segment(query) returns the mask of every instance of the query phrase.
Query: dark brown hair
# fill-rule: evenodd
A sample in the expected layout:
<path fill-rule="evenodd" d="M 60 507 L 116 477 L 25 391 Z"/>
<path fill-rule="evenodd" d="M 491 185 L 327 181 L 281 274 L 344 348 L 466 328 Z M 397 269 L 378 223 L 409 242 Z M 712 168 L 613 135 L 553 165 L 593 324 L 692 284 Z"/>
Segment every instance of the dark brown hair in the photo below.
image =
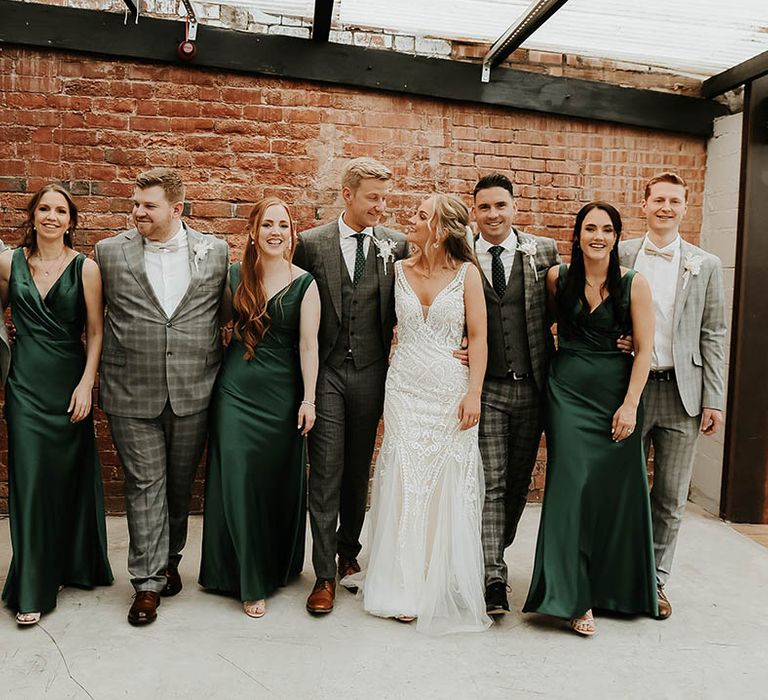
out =
<path fill-rule="evenodd" d="M 67 202 L 70 218 L 70 224 L 64 235 L 64 244 L 68 247 L 73 248 L 73 236 L 78 223 L 78 209 L 69 191 L 62 185 L 58 183 L 49 183 L 38 190 L 31 198 L 27 204 L 27 220 L 22 224 L 23 236 L 21 245 L 28 250 L 30 255 L 37 251 L 37 234 L 34 224 L 34 214 L 43 196 L 49 192 L 55 192 L 61 194 Z"/>

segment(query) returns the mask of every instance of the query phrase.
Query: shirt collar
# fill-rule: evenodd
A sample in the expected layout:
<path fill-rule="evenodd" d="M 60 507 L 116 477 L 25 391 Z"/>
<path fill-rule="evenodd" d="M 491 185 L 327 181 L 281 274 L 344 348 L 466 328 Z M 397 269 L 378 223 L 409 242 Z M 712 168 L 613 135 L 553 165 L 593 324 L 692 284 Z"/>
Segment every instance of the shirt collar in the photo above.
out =
<path fill-rule="evenodd" d="M 499 245 L 507 251 L 516 252 L 518 239 L 514 229 L 510 229 L 509 235 L 507 237 L 503 242 L 496 244 L 488 242 L 481 233 L 477 241 L 476 246 L 481 252 L 488 252 L 490 248 L 495 245 Z"/>
<path fill-rule="evenodd" d="M 660 248 L 653 243 L 648 233 L 646 233 L 643 248 L 647 246 L 652 249 L 659 252 L 668 252 L 677 253 L 680 248 L 680 244 L 681 238 L 679 234 L 668 244 L 664 247 Z"/>
<path fill-rule="evenodd" d="M 353 229 L 346 224 L 343 218 L 343 213 L 339 216 L 338 225 L 339 230 L 341 238 L 349 238 L 360 233 L 368 235 L 373 236 L 373 227 L 367 227 L 360 232 L 358 232 Z"/>

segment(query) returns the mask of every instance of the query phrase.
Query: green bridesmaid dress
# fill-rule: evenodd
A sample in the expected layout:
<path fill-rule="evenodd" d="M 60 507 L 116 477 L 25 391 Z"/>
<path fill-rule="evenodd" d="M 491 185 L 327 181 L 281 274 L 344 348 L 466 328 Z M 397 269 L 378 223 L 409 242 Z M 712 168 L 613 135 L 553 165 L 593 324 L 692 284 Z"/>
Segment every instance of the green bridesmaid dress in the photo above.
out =
<path fill-rule="evenodd" d="M 16 335 L 12 350 L 12 362 L 5 393 L 5 414 L 8 431 L 10 529 L 13 555 L 2 597 L 8 606 L 21 612 L 47 612 L 55 608 L 58 589 L 64 584 L 85 587 L 111 584 L 113 577 L 108 560 L 100 464 L 96 448 L 92 414 L 78 423 L 71 423 L 67 410 L 73 391 L 81 379 L 86 360 L 82 335 L 87 316 L 81 278 L 85 255 L 74 257 L 43 300 L 34 282 L 22 247 L 13 252 L 9 297 Z"/>
<path fill-rule="evenodd" d="M 301 572 L 304 561 L 306 468 L 304 440 L 297 429 L 297 414 L 303 391 L 298 352 L 300 309 L 304 294 L 314 279 L 306 272 L 267 302 L 271 324 L 249 361 L 244 359 L 245 346 L 234 337 L 227 350 L 211 402 L 200 585 L 209 589 L 237 596 L 243 601 L 263 599 Z M 230 284 L 233 294 L 239 284 L 239 262 L 230 268 Z"/>
<path fill-rule="evenodd" d="M 564 618 L 578 618 L 591 608 L 634 614 L 657 615 L 656 579 L 645 455 L 641 439 L 642 405 L 637 411 L 637 428 L 629 438 L 617 443 L 611 439 L 612 417 L 623 401 L 629 383 L 633 357 L 616 349 L 616 340 L 632 326 L 628 311 L 622 328 L 614 320 L 613 299 L 609 296 L 585 319 L 578 330 L 565 336 L 562 322 L 559 326 L 558 349 L 550 367 L 547 391 L 547 478 L 538 536 L 532 581 L 523 611 L 543 613 Z M 633 273 L 629 270 L 622 279 L 621 290 L 628 310 Z M 563 283 L 566 267 L 560 267 L 558 286 Z M 575 325 L 578 309 L 574 310 L 571 323 Z"/>

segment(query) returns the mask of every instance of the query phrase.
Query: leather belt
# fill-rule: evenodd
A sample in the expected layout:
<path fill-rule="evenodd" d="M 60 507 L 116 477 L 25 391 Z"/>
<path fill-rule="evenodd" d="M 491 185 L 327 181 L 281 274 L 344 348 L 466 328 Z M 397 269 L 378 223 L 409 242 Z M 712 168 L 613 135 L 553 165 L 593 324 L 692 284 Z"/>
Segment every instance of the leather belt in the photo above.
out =
<path fill-rule="evenodd" d="M 519 374 L 514 371 L 510 370 L 507 377 L 511 377 L 513 381 L 522 381 L 528 379 L 532 376 L 532 373 L 530 372 Z"/>
<path fill-rule="evenodd" d="M 648 377 L 648 381 L 669 382 L 675 380 L 675 373 L 674 369 L 667 369 L 663 370 L 651 370 Z"/>

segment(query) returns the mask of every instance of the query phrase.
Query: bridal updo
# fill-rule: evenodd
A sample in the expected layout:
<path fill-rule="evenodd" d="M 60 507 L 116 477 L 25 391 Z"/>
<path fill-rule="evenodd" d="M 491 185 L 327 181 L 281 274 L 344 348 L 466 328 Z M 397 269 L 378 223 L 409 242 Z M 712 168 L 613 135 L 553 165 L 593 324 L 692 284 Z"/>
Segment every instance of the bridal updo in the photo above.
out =
<path fill-rule="evenodd" d="M 449 194 L 435 193 L 432 197 L 434 212 L 428 223 L 435 235 L 434 245 L 444 245 L 446 253 L 450 259 L 463 262 L 476 262 L 474 253 L 467 236 L 467 230 L 469 226 L 470 216 L 468 208 L 458 197 Z"/>

